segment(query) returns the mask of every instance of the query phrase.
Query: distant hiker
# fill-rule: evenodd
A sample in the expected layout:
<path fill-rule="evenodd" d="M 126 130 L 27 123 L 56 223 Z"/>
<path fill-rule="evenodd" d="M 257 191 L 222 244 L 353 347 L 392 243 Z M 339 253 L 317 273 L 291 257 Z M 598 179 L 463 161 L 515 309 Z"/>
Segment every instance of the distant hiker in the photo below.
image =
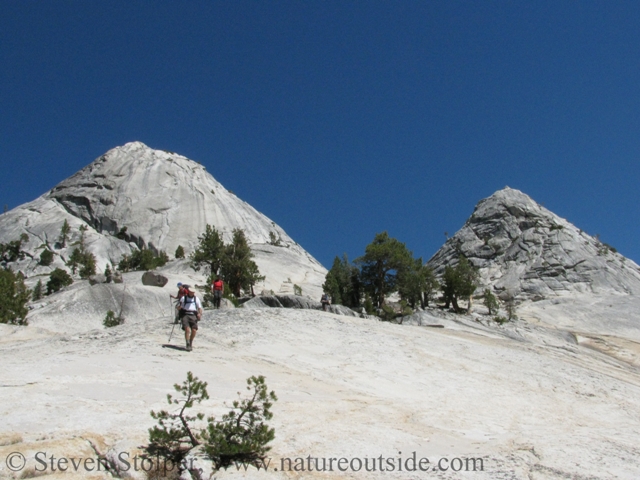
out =
<path fill-rule="evenodd" d="M 212 284 L 211 289 L 214 298 L 213 302 L 214 304 L 214 308 L 220 309 L 222 296 L 224 291 L 224 283 L 218 275 Z"/>
<path fill-rule="evenodd" d="M 182 320 L 182 327 L 185 332 L 186 347 L 188 352 L 192 350 L 192 345 L 198 329 L 198 322 L 201 318 L 203 310 L 202 309 L 202 305 L 199 298 L 195 296 L 195 290 L 192 288 L 188 288 L 185 296 L 181 297 L 177 305 L 177 309 Z"/>
<path fill-rule="evenodd" d="M 330 298 L 328 294 L 324 292 L 321 298 L 321 302 L 323 311 L 327 311 L 328 304 L 329 306 L 330 304 Z"/>

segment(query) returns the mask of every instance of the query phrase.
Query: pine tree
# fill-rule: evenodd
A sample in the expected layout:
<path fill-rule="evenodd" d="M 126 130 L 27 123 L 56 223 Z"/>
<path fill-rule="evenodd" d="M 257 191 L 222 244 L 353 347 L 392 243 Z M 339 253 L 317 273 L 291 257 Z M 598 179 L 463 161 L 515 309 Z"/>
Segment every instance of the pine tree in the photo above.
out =
<path fill-rule="evenodd" d="M 73 280 L 66 271 L 59 268 L 56 268 L 50 275 L 49 280 L 47 283 L 47 295 L 60 290 L 60 289 L 73 283 Z"/>
<path fill-rule="evenodd" d="M 406 301 L 413 309 L 419 303 L 422 308 L 428 306 L 433 294 L 439 285 L 433 273 L 432 269 L 422 263 L 422 257 L 415 260 L 405 268 L 401 269 L 398 275 L 398 291 L 402 299 Z"/>
<path fill-rule="evenodd" d="M 52 263 L 53 259 L 53 252 L 47 248 L 45 248 L 41 253 L 39 263 L 44 266 L 48 266 Z"/>
<path fill-rule="evenodd" d="M 340 304 L 354 309 L 360 305 L 361 297 L 360 273 L 357 267 L 350 263 L 345 252 L 342 259 L 335 257 L 333 264 L 326 276 L 323 286 L 323 291 L 329 295 L 333 304 Z"/>
<path fill-rule="evenodd" d="M 397 291 L 397 275 L 404 269 L 409 267 L 412 261 L 412 253 L 407 249 L 405 244 L 389 236 L 386 231 L 376 235 L 372 243 L 366 247 L 364 256 L 356 259 L 356 263 L 361 264 L 361 279 L 364 290 L 369 294 L 377 307 L 381 308 L 387 295 Z"/>
<path fill-rule="evenodd" d="M 490 289 L 484 289 L 484 303 L 485 307 L 487 307 L 489 315 L 493 315 L 493 314 L 498 312 L 499 305 L 496 296 L 492 293 Z"/>
<path fill-rule="evenodd" d="M 233 242 L 225 247 L 224 255 L 222 261 L 222 276 L 232 293 L 238 298 L 241 294 L 242 289 L 247 293 L 257 281 L 264 279 L 259 273 L 258 267 L 252 259 L 253 255 L 248 244 L 244 231 L 236 228 L 233 232 Z"/>
<path fill-rule="evenodd" d="M 37 284 L 36 285 L 33 290 L 31 299 L 34 301 L 40 300 L 43 296 L 44 292 L 43 291 L 43 285 L 41 280 L 38 280 Z"/>
<path fill-rule="evenodd" d="M 62 224 L 60 235 L 58 240 L 62 248 L 66 248 L 66 243 L 69 237 L 70 230 L 70 226 L 65 218 L 63 225 Z"/>
<path fill-rule="evenodd" d="M 174 255 L 176 259 L 184 259 L 185 257 L 185 253 L 184 249 L 180 244 L 176 249 L 175 253 Z"/>
<path fill-rule="evenodd" d="M 21 325 L 27 325 L 26 318 L 28 311 L 26 305 L 32 292 L 24 285 L 24 277 L 21 272 L 15 273 L 11 269 L 2 268 L 0 271 L 0 323 L 7 323 Z"/>
<path fill-rule="evenodd" d="M 468 299 L 470 305 L 470 299 L 472 295 L 477 287 L 478 277 L 478 273 L 476 268 L 472 266 L 464 256 L 460 256 L 456 267 L 446 266 L 443 278 L 443 285 L 442 287 L 446 303 L 446 309 L 452 302 L 455 312 L 461 312 L 458 302 L 459 299 Z"/>
<path fill-rule="evenodd" d="M 198 237 L 199 243 L 195 250 L 190 256 L 190 265 L 195 271 L 199 271 L 201 268 L 205 268 L 209 276 L 215 275 L 219 272 L 225 252 L 225 246 L 221 236 L 213 226 L 207 224 L 204 235 Z"/>

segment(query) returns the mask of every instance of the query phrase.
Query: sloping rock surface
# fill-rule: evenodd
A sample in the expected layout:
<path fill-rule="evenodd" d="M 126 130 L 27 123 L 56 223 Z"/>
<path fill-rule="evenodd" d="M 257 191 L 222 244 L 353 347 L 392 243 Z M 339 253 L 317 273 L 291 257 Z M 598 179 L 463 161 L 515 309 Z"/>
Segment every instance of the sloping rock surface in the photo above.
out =
<path fill-rule="evenodd" d="M 640 269 L 637 264 L 618 253 L 611 247 L 584 232 L 540 205 L 520 191 L 507 187 L 478 203 L 473 213 L 464 225 L 427 263 L 440 276 L 447 265 L 454 265 L 461 254 L 478 268 L 483 286 L 491 286 L 498 294 L 514 296 L 520 300 L 530 299 L 535 300 L 572 292 L 583 293 L 605 293 L 640 294 Z"/>
<path fill-rule="evenodd" d="M 223 235 L 225 242 L 230 242 L 234 228 L 243 229 L 255 255 L 255 260 L 266 279 L 258 288 L 280 292 L 284 282 L 294 283 L 302 287 L 305 294 L 320 295 L 326 269 L 292 239 L 274 222 L 222 186 L 198 163 L 178 154 L 152 149 L 138 141 L 111 150 L 37 199 L 14 209 L 0 216 L 0 242 L 6 243 L 18 239 L 23 232 L 30 236 L 24 248 L 27 257 L 11 266 L 29 275 L 47 275 L 56 267 L 62 268 L 80 238 L 80 227 L 87 227 L 84 237 L 87 249 L 97 257 L 98 271 L 103 271 L 108 263 L 117 264 L 123 255 L 143 247 L 156 251 L 163 250 L 171 257 L 180 244 L 188 254 L 193 251 L 207 224 L 213 225 Z M 39 255 L 47 244 L 54 254 L 54 262 L 46 267 L 38 264 Z M 70 227 L 70 237 L 64 246 L 59 240 L 61 228 L 66 219 Z M 271 235 L 278 240 L 279 246 L 270 245 Z"/>

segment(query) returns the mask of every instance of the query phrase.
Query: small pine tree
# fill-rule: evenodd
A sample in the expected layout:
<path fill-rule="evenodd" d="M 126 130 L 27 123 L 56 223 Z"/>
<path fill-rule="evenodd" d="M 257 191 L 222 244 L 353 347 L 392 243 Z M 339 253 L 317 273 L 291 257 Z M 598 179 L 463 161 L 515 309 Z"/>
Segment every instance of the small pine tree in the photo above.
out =
<path fill-rule="evenodd" d="M 44 293 L 43 290 L 43 285 L 41 280 L 38 280 L 38 281 L 32 292 L 32 301 L 36 301 L 41 299 L 42 298 Z"/>
<path fill-rule="evenodd" d="M 66 219 L 65 219 L 63 224 L 61 228 L 59 239 L 60 246 L 63 248 L 66 248 L 66 244 L 68 240 L 70 231 L 70 227 Z"/>
<path fill-rule="evenodd" d="M 111 269 L 109 264 L 107 264 L 105 268 L 104 274 L 106 278 L 106 283 L 111 283 L 113 279 L 113 274 L 112 269 Z"/>
<path fill-rule="evenodd" d="M 184 259 L 185 257 L 185 253 L 184 249 L 180 244 L 176 249 L 175 254 L 176 255 L 174 255 L 176 259 Z"/>
<path fill-rule="evenodd" d="M 66 271 L 59 268 L 56 268 L 50 275 L 49 280 L 47 283 L 47 295 L 60 290 L 60 289 L 73 283 L 73 279 L 71 277 Z"/>
<path fill-rule="evenodd" d="M 115 313 L 113 311 L 109 310 L 106 315 L 104 320 L 103 321 L 103 325 L 107 328 L 115 327 L 124 323 L 124 319 L 120 317 L 115 317 Z"/>
<path fill-rule="evenodd" d="M 489 315 L 493 315 L 493 314 L 498 312 L 499 305 L 496 296 L 492 293 L 490 289 L 484 289 L 484 306 L 488 309 Z"/>
<path fill-rule="evenodd" d="M 44 266 L 48 266 L 52 263 L 53 259 L 53 252 L 52 252 L 47 248 L 45 248 L 41 253 L 39 263 Z"/>

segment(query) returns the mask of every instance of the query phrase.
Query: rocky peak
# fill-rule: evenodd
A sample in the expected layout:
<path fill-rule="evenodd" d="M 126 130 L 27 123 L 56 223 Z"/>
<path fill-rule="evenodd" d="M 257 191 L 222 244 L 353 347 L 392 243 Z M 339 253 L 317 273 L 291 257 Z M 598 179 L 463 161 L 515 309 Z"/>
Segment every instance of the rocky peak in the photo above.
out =
<path fill-rule="evenodd" d="M 635 263 L 619 254 L 611 247 L 584 232 L 537 203 L 521 191 L 506 187 L 477 204 L 473 213 L 464 225 L 428 262 L 437 274 L 442 274 L 446 265 L 455 264 L 460 255 L 466 256 L 479 270 L 483 286 L 490 286 L 502 296 L 514 295 L 521 299 L 538 299 L 569 292 L 597 292 L 640 293 L 640 270 Z"/>

